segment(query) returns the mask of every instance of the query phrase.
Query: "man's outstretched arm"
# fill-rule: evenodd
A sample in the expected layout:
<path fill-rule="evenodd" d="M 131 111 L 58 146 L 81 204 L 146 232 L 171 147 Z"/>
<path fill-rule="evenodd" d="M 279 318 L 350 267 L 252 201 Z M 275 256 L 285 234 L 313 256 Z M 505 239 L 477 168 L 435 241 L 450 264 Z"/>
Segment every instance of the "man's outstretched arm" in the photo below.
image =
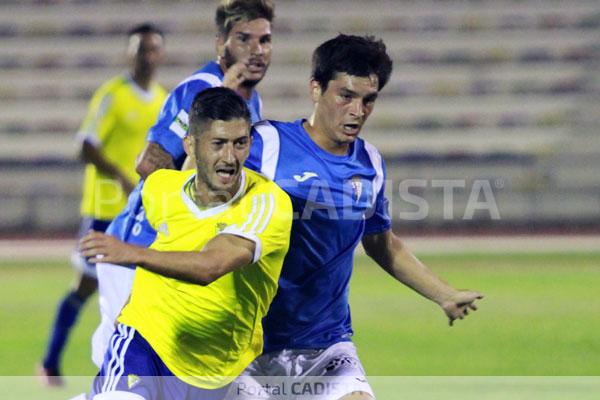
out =
<path fill-rule="evenodd" d="M 455 319 L 462 319 L 468 314 L 469 310 L 476 310 L 475 301 L 484 297 L 480 292 L 466 290 L 457 290 L 442 280 L 425 265 L 417 259 L 395 234 L 390 229 L 382 233 L 364 236 L 362 242 L 367 254 L 387 272 L 396 279 L 419 293 L 425 297 L 437 303 L 444 311 L 449 319 L 449 324 L 452 325 Z"/>
<path fill-rule="evenodd" d="M 252 263 L 255 249 L 255 243 L 245 238 L 228 234 L 221 234 L 210 240 L 201 251 L 158 251 L 125 243 L 112 236 L 93 231 L 80 240 L 80 249 L 83 255 L 88 258 L 90 263 L 134 264 L 150 271 L 168 277 L 206 286 L 227 273 Z"/>

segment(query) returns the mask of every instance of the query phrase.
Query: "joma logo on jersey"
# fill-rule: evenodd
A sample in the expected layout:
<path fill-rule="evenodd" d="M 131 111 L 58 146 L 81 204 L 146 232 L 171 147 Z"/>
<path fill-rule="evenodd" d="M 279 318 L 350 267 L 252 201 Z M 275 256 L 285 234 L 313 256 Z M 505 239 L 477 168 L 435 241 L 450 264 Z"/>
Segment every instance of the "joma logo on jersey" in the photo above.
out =
<path fill-rule="evenodd" d="M 311 178 L 316 178 L 319 176 L 316 174 L 318 173 L 305 171 L 302 175 L 297 175 L 299 174 L 293 175 L 293 177 L 294 179 L 299 182 L 303 182 Z"/>

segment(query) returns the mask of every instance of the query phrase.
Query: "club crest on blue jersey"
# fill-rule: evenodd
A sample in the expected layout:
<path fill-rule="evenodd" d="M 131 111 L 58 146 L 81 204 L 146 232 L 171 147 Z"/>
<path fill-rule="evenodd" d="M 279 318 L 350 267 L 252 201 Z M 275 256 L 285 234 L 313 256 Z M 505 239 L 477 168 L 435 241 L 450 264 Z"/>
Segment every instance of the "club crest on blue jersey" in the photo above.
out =
<path fill-rule="evenodd" d="M 353 192 L 353 197 L 355 201 L 355 203 L 358 203 L 362 194 L 363 188 L 361 177 L 356 175 L 351 178 L 351 184 Z"/>

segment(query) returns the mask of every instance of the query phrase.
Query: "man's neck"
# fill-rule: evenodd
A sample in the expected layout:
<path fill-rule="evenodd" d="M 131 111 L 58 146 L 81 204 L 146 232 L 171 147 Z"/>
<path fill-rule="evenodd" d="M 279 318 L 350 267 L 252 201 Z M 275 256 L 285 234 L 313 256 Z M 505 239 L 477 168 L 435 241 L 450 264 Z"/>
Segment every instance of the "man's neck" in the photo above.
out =
<path fill-rule="evenodd" d="M 249 88 L 248 87 L 240 86 L 236 91 L 240 96 L 246 100 L 250 100 L 250 99 L 252 96 L 253 87 Z"/>
<path fill-rule="evenodd" d="M 231 191 L 214 191 L 210 189 L 206 183 L 198 179 L 198 175 L 196 175 L 192 188 L 193 200 L 196 205 L 201 209 L 205 209 L 218 206 L 228 202 L 232 199 L 239 190 L 241 184 L 241 180 L 238 180 Z"/>
<path fill-rule="evenodd" d="M 349 143 L 339 143 L 334 141 L 327 137 L 324 133 L 324 128 L 319 127 L 319 125 L 315 123 L 315 115 L 313 114 L 310 118 L 303 123 L 303 127 L 306 131 L 315 144 L 325 151 L 332 154 L 337 155 L 344 155 L 348 154 L 349 147 Z"/>
<path fill-rule="evenodd" d="M 135 72 L 135 71 L 130 75 L 132 76 L 132 80 L 142 89 L 146 91 L 148 91 L 150 87 L 151 81 L 152 83 L 152 76 L 148 75 L 143 75 Z"/>

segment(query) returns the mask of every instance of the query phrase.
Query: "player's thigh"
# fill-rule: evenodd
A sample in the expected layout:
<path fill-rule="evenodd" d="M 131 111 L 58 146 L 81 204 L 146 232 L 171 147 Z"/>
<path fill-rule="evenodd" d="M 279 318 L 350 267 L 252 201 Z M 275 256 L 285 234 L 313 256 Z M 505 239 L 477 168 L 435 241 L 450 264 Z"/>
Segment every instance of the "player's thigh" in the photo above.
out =
<path fill-rule="evenodd" d="M 324 349 L 314 350 L 294 349 L 260 355 L 233 383 L 229 392 L 228 400 L 236 399 L 240 400 L 253 399 L 286 399 L 351 400 L 371 400 L 375 398 L 357 354 L 355 346 L 350 342 L 342 342 Z"/>
<path fill-rule="evenodd" d="M 229 385 L 229 389 L 225 399 L 228 400 L 260 400 L 269 399 L 271 394 L 267 385 L 272 386 L 272 376 L 281 375 L 276 371 L 263 368 L 271 363 L 271 356 L 263 354 L 258 357 Z"/>
<path fill-rule="evenodd" d="M 112 392 L 124 392 L 133 393 L 147 400 L 161 399 L 161 382 L 159 381 L 162 371 L 157 367 L 156 354 L 145 340 L 132 328 L 119 324 L 112 337 L 101 368 L 93 383 L 91 396 Z"/>
<path fill-rule="evenodd" d="M 365 372 L 357 353 L 356 348 L 352 342 L 341 342 L 333 345 L 314 355 L 308 354 L 303 358 L 296 361 L 303 366 L 303 373 L 312 381 L 319 376 L 328 392 L 321 398 L 328 400 L 371 399 L 375 398 L 373 391 L 367 380 Z"/>
<path fill-rule="evenodd" d="M 92 338 L 92 359 L 96 365 L 101 366 L 102 362 L 115 328 L 115 322 L 123 307 L 130 296 L 133 279 L 136 270 L 117 265 L 104 263 L 98 263 L 96 266 L 98 281 L 99 301 L 101 320 Z"/>
<path fill-rule="evenodd" d="M 71 255 L 71 264 L 79 271 L 82 276 L 92 279 L 96 279 L 96 269 L 94 265 L 87 262 L 87 260 L 75 249 Z M 81 238 L 87 234 L 91 229 L 99 232 L 105 232 L 110 223 L 110 220 L 102 220 L 89 217 L 83 217 L 80 224 L 78 238 Z M 78 288 L 81 287 L 81 283 L 78 283 Z M 94 286 L 91 293 L 95 290 Z M 82 291 L 86 288 L 81 288 Z"/>

